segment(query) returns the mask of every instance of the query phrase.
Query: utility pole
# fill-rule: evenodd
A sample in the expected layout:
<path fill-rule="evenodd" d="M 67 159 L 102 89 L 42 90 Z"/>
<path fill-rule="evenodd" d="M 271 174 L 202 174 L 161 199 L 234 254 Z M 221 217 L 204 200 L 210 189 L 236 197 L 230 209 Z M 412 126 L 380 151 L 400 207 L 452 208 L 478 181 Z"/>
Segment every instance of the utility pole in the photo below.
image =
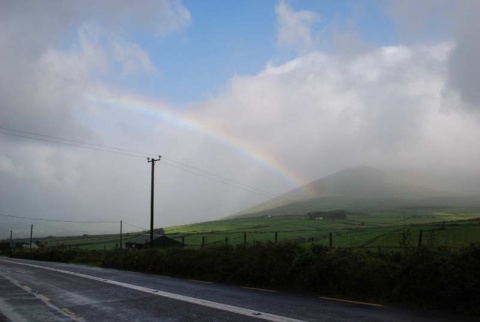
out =
<path fill-rule="evenodd" d="M 30 243 L 29 247 L 31 250 L 32 246 L 32 242 L 33 228 L 33 224 L 31 224 L 31 228 L 30 239 Z"/>
<path fill-rule="evenodd" d="M 120 224 L 120 249 L 122 249 L 122 225 L 123 223 L 121 219 Z"/>
<path fill-rule="evenodd" d="M 10 249 L 14 248 L 13 243 L 13 238 L 12 240 L 13 235 L 13 231 L 11 229 L 10 236 Z"/>
<path fill-rule="evenodd" d="M 152 158 L 147 158 L 147 161 L 152 164 L 151 171 L 151 211 L 150 230 L 150 247 L 153 248 L 153 239 L 154 219 L 154 169 L 155 163 L 161 159 L 161 157 L 159 154 L 158 159 Z"/>

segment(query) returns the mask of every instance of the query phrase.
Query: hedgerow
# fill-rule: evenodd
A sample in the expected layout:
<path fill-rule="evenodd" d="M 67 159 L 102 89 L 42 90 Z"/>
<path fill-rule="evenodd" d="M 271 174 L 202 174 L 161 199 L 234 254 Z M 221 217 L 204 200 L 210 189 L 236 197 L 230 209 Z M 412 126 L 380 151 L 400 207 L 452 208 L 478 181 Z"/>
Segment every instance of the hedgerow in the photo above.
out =
<path fill-rule="evenodd" d="M 107 253 L 103 261 L 102 266 L 154 273 L 158 274 L 259 287 L 309 292 L 326 296 L 340 296 L 355 299 L 420 306 L 426 308 L 439 308 L 474 314 L 480 314 L 480 244 L 474 244 L 460 249 L 442 248 L 423 248 L 399 250 L 330 249 L 319 245 L 304 246 L 291 242 L 283 243 L 259 243 L 252 245 L 209 247 L 200 250 L 184 249 L 165 249 L 138 251 L 115 251 Z"/>
<path fill-rule="evenodd" d="M 292 242 L 273 243 L 269 242 L 251 245 L 208 247 L 201 249 L 179 249 L 119 250 L 103 252 L 101 266 L 216 282 L 286 290 L 308 292 L 324 296 L 332 296 L 363 300 L 419 306 L 425 308 L 438 308 L 476 315 L 480 314 L 480 244 L 473 244 L 467 247 L 459 248 L 434 247 L 406 248 L 399 250 L 373 250 L 342 248 L 332 249 L 317 245 L 303 245 Z M 64 261 L 77 261 L 75 256 L 86 256 L 79 253 L 64 253 L 52 251 L 25 251 L 13 255 L 37 259 Z"/>
<path fill-rule="evenodd" d="M 68 249 L 49 248 L 45 249 L 38 249 L 34 250 L 24 249 L 18 249 L 9 252 L 9 256 L 15 258 L 20 258 L 36 260 L 59 262 L 67 263 L 72 262 L 84 264 L 96 265 L 100 265 L 102 261 L 103 254 L 98 251 L 94 251 L 75 249 Z"/>

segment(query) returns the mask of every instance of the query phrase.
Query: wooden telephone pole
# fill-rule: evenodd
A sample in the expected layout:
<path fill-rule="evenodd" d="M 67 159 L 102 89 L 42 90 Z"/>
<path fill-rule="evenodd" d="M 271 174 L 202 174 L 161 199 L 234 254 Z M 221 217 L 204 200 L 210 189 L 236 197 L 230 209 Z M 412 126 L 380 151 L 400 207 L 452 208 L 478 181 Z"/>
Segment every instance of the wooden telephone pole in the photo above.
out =
<path fill-rule="evenodd" d="M 153 248 L 153 239 L 154 219 L 154 169 L 155 163 L 161 159 L 161 157 L 159 154 L 158 159 L 152 158 L 147 158 L 147 161 L 152 164 L 151 169 L 151 209 L 150 228 L 150 247 Z"/>

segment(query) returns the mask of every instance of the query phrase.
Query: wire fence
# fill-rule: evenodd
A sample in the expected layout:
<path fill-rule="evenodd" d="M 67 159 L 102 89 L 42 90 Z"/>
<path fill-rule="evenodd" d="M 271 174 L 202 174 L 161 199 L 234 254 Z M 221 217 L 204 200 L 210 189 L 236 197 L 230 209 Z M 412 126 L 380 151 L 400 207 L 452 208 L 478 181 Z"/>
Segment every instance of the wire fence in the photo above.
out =
<path fill-rule="evenodd" d="M 235 245 L 245 244 L 249 245 L 267 242 L 282 242 L 289 241 L 304 244 L 314 244 L 321 245 L 332 248 L 340 248 L 344 247 L 355 248 L 375 249 L 379 248 L 388 249 L 400 249 L 412 247 L 444 246 L 451 247 L 461 247 L 472 243 L 476 243 L 480 242 L 480 225 L 467 234 L 453 231 L 441 230 L 429 230 L 406 228 L 400 230 L 393 233 L 375 235 L 373 234 L 365 238 L 360 238 L 353 233 L 347 233 L 344 231 L 338 231 L 315 233 L 308 231 L 303 231 L 255 232 L 250 232 L 223 234 L 200 234 L 184 236 L 172 236 L 170 237 L 182 243 L 183 247 L 196 248 L 200 248 L 212 246 Z"/>
<path fill-rule="evenodd" d="M 265 230 L 218 232 L 213 231 L 205 232 L 167 234 L 163 236 L 163 230 L 157 230 L 155 237 L 164 236 L 164 241 L 154 242 L 154 246 L 159 248 L 174 247 L 181 247 L 195 249 L 218 246 L 253 245 L 266 242 L 275 243 L 288 241 L 303 244 L 312 244 L 321 245 L 332 248 L 341 248 L 345 247 L 371 249 L 398 249 L 412 247 L 422 247 L 435 246 L 458 247 L 480 242 L 480 221 L 472 221 L 461 225 L 453 223 L 438 223 L 427 229 L 423 226 L 388 227 L 384 230 L 360 229 L 342 230 L 282 230 L 274 231 L 266 229 Z M 113 223 L 118 226 L 119 232 L 115 233 L 95 235 L 90 233 L 92 229 L 78 230 L 70 230 L 77 232 L 67 237 L 39 237 L 34 233 L 43 227 L 41 226 L 35 230 L 32 225 L 31 237 L 25 234 L 20 238 L 14 235 L 11 239 L 6 239 L 0 243 L 0 249 L 6 249 L 14 247 L 29 247 L 33 243 L 42 248 L 75 248 L 93 250 L 108 250 L 128 247 L 137 249 L 149 247 L 149 230 L 141 226 L 122 221 Z M 130 241 L 143 237 L 135 244 Z M 60 223 L 71 226 L 75 223 Z"/>

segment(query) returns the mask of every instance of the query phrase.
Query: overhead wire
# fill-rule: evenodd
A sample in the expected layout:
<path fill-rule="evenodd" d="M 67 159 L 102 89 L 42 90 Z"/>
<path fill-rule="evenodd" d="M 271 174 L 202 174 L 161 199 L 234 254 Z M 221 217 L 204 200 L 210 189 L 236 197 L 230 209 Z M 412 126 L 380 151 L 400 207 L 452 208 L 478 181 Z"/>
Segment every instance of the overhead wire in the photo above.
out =
<path fill-rule="evenodd" d="M 140 158 L 144 158 L 143 156 L 135 155 L 134 154 L 117 151 L 111 151 L 104 149 L 99 148 L 95 148 L 93 144 L 93 146 L 84 146 L 79 144 L 92 145 L 92 144 L 85 143 L 81 143 L 77 144 L 59 141 L 51 139 L 38 137 L 34 137 L 15 133 L 10 133 L 0 130 L 0 134 L 24 138 L 28 139 L 41 141 L 59 144 L 80 148 L 104 152 L 119 154 L 127 156 L 135 157 Z M 58 140 L 63 140 L 60 138 L 58 138 Z M 14 130 L 8 130 L 11 131 L 16 131 Z M 2 128 L 0 127 L 0 129 L 4 129 Z M 24 132 L 26 131 L 22 131 L 20 132 Z"/>
<path fill-rule="evenodd" d="M 56 219 L 40 218 L 36 218 L 24 216 L 20 216 L 0 213 L 0 216 L 5 217 L 20 219 L 33 220 L 37 221 L 54 222 L 68 223 L 89 224 L 119 224 L 119 221 L 101 221 L 83 220 L 85 221 L 79 220 L 68 220 Z M 124 221 L 122 221 L 122 223 L 135 228 L 142 230 L 149 230 L 146 228 L 137 226 Z"/>
<path fill-rule="evenodd" d="M 107 224 L 118 223 L 118 221 L 89 221 L 91 220 L 86 221 L 70 220 L 55 219 L 37 218 L 22 216 L 20 216 L 5 214 L 0 213 L 0 216 L 20 219 L 24 219 L 40 221 L 54 222 L 73 223 L 80 223 L 84 224 L 91 223 L 99 224 L 100 223 Z"/>
<path fill-rule="evenodd" d="M 132 227 L 146 231 L 149 230 L 149 229 L 142 227 L 137 226 L 124 221 L 122 221 L 122 223 Z"/>
<path fill-rule="evenodd" d="M 0 134 L 53 143 L 74 147 L 97 151 L 118 154 L 138 158 L 145 158 L 149 156 L 149 153 L 122 148 L 85 142 L 32 132 L 4 127 L 5 126 L 0 126 Z M 227 185 L 241 189 L 270 198 L 275 198 L 287 201 L 292 201 L 290 200 L 250 185 L 244 184 L 236 181 L 216 174 L 171 158 L 164 156 L 167 161 L 162 163 L 167 166 L 201 177 L 212 180 Z M 185 168 L 193 169 L 194 171 L 186 169 Z M 171 163 L 173 163 L 179 164 L 177 165 Z"/>

